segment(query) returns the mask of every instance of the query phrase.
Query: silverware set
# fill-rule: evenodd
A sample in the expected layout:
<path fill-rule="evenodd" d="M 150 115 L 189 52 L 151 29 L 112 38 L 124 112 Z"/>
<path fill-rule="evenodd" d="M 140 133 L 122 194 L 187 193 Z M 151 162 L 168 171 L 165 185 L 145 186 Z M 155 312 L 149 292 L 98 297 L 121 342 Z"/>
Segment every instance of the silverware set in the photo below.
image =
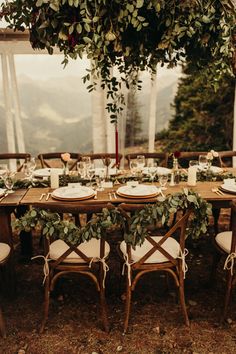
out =
<path fill-rule="evenodd" d="M 108 193 L 109 197 L 110 200 L 115 199 L 117 199 L 117 196 L 115 192 L 116 191 L 112 191 Z"/>
<path fill-rule="evenodd" d="M 212 192 L 213 192 L 220 196 L 224 196 L 226 194 L 224 193 L 218 188 L 212 188 Z"/>
<path fill-rule="evenodd" d="M 39 199 L 39 201 L 42 201 L 45 196 L 45 200 L 48 201 L 51 195 L 51 193 L 49 192 L 47 193 L 42 193 Z"/>
<path fill-rule="evenodd" d="M 6 197 L 7 197 L 9 193 L 7 192 L 0 198 L 0 202 Z"/>

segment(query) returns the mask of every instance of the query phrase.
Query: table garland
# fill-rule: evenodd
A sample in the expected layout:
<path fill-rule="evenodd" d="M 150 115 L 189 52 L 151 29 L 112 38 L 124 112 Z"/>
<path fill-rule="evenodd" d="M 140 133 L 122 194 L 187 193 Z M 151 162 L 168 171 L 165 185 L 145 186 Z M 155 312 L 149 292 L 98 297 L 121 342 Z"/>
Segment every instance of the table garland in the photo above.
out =
<path fill-rule="evenodd" d="M 136 211 L 131 217 L 129 221 L 129 227 L 127 228 L 127 220 L 124 216 L 119 206 L 109 210 L 105 207 L 101 212 L 94 214 L 92 218 L 85 226 L 79 227 L 74 224 L 71 220 L 62 220 L 58 213 L 48 211 L 34 208 L 30 210 L 23 216 L 13 222 L 13 227 L 19 231 L 23 230 L 28 231 L 32 229 L 41 229 L 44 236 L 48 237 L 59 238 L 74 245 L 78 245 L 93 238 L 101 239 L 107 237 L 107 232 L 115 228 L 119 228 L 124 231 L 124 237 L 125 241 L 133 246 L 142 245 L 148 233 L 148 226 L 160 223 L 163 225 L 168 226 L 170 215 L 182 210 L 192 208 L 193 214 L 188 225 L 187 234 L 194 239 L 198 238 L 207 231 L 208 218 L 211 213 L 211 205 L 201 198 L 201 196 L 194 191 L 184 188 L 182 192 L 176 193 L 172 195 L 168 195 L 164 200 L 160 200 L 153 204 L 146 204 L 143 209 Z"/>
<path fill-rule="evenodd" d="M 13 190 L 21 189 L 34 188 L 43 188 L 50 187 L 50 183 L 49 178 L 40 180 L 35 178 L 31 180 L 29 179 L 17 179 L 14 184 Z M 217 173 L 217 174 L 210 171 L 201 171 L 197 173 L 197 181 L 211 181 L 213 182 L 218 181 L 222 181 L 228 178 L 235 178 L 235 176 L 230 172 Z M 117 185 L 120 184 L 124 184 L 128 181 L 134 180 L 138 180 L 142 182 L 151 182 L 151 176 L 136 175 L 136 176 L 131 175 L 122 174 L 114 176 L 110 176 L 110 181 Z M 67 183 L 81 183 L 83 186 L 91 182 L 87 179 L 83 179 L 77 175 L 63 175 L 59 177 L 59 183 L 60 187 L 69 185 Z M 187 173 L 180 170 L 180 181 L 187 181 Z M 0 188 L 4 188 L 4 181 L 0 179 Z M 154 182 L 158 182 L 158 174 L 154 178 Z M 92 183 L 96 182 L 93 178 Z"/>

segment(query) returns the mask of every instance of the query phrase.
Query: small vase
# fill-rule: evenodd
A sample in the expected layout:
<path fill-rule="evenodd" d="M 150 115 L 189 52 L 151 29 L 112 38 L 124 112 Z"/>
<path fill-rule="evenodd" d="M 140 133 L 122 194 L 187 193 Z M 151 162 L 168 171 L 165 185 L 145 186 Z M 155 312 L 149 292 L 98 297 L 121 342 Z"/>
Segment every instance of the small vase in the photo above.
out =
<path fill-rule="evenodd" d="M 65 175 L 69 175 L 69 171 L 68 162 L 63 162 L 64 165 L 63 170 L 63 174 Z"/>

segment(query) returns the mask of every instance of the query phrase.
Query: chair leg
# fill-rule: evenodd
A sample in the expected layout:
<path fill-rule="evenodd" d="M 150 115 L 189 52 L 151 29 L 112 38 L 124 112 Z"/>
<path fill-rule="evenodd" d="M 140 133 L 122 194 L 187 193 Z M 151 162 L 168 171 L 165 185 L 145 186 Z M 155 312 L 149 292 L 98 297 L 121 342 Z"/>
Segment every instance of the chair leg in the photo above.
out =
<path fill-rule="evenodd" d="M 233 276 L 229 270 L 227 276 L 228 277 L 227 281 L 227 285 L 225 297 L 224 308 L 223 314 L 222 321 L 226 318 L 228 308 L 231 296 L 232 288 Z"/>
<path fill-rule="evenodd" d="M 42 321 L 39 332 L 41 334 L 44 330 L 46 322 L 48 318 L 49 309 L 50 295 L 50 282 L 49 275 L 46 279 L 45 287 L 44 304 L 44 310 L 43 308 L 44 313 Z"/>
<path fill-rule="evenodd" d="M 179 292 L 180 302 L 184 318 L 184 319 L 186 326 L 190 326 L 190 324 L 186 307 L 185 299 L 184 286 L 184 281 L 182 272 L 180 272 L 179 283 Z"/>
<path fill-rule="evenodd" d="M 124 335 L 127 332 L 129 321 L 131 306 L 131 298 L 132 294 L 131 285 L 130 287 L 129 283 L 127 278 L 126 295 L 125 312 L 124 330 Z"/>
<path fill-rule="evenodd" d="M 3 337 L 6 338 L 6 333 L 5 324 L 1 308 L 0 309 L 0 332 Z"/>
<path fill-rule="evenodd" d="M 107 306 L 105 296 L 105 290 L 101 285 L 100 294 L 100 300 L 101 312 L 102 320 L 105 332 L 109 332 L 109 326 L 107 312 Z"/>

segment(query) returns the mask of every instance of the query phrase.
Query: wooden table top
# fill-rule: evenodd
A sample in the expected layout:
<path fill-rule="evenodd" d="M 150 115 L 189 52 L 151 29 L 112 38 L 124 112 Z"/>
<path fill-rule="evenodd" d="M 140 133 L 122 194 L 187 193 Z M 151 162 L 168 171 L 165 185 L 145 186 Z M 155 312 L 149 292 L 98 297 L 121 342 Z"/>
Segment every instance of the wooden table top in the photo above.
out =
<path fill-rule="evenodd" d="M 44 203 L 46 202 L 50 204 L 53 203 L 63 203 L 67 204 L 74 203 L 93 204 L 110 202 L 111 203 L 118 204 L 123 202 L 134 203 L 152 203 L 156 201 L 158 197 L 146 198 L 128 198 L 117 195 L 114 197 L 115 191 L 122 185 L 119 185 L 112 188 L 107 188 L 103 191 L 97 191 L 97 199 L 92 198 L 81 201 L 63 201 L 54 199 L 50 196 L 47 202 L 45 199 L 46 195 L 54 190 L 50 188 L 30 188 L 22 195 L 22 199 L 20 200 L 20 204 L 30 205 L 39 204 L 40 202 Z M 167 190 L 163 191 L 164 195 L 172 194 L 180 191 L 184 188 L 192 189 L 201 195 L 203 199 L 205 199 L 210 202 L 216 203 L 217 202 L 222 202 L 229 203 L 231 200 L 236 199 L 236 194 L 223 193 L 225 195 L 219 195 L 211 190 L 220 186 L 223 182 L 198 182 L 195 187 L 189 187 L 186 182 L 182 182 L 172 187 L 168 186 Z M 42 193 L 45 193 L 45 195 L 41 201 L 39 200 Z M 159 186 L 157 182 L 155 185 Z M 5 202 L 7 202 L 7 196 Z"/>

